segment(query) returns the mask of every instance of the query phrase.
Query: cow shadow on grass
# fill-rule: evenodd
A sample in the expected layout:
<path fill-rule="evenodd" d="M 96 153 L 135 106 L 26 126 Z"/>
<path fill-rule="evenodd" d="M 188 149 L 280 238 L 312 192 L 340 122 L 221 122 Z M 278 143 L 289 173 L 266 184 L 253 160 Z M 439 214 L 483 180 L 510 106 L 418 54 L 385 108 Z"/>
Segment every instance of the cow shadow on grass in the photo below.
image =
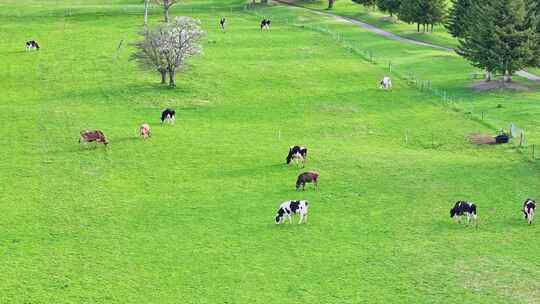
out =
<path fill-rule="evenodd" d="M 19 50 L 17 51 L 12 51 L 0 52 L 0 55 L 8 55 L 17 54 L 30 53 L 29 51 L 23 50 Z"/>
<path fill-rule="evenodd" d="M 266 175 L 270 174 L 288 172 L 294 175 L 294 178 L 296 178 L 299 172 L 310 171 L 307 166 L 304 168 L 293 165 L 288 165 L 284 163 L 276 163 L 264 164 L 256 166 L 249 166 L 224 170 L 227 176 L 235 177 L 250 176 L 254 175 L 254 172 L 258 172 L 261 174 Z M 247 165 L 251 162 L 246 162 Z"/>
<path fill-rule="evenodd" d="M 258 173 L 265 175 L 282 172 L 285 165 L 279 164 L 266 164 L 255 166 L 249 166 L 225 169 L 218 174 L 229 177 L 241 177 L 252 176 Z M 250 164 L 247 161 L 246 164 Z"/>
<path fill-rule="evenodd" d="M 533 221 L 532 225 L 529 225 L 523 214 L 523 216 L 515 217 L 506 217 L 502 223 L 505 227 L 516 228 L 521 228 L 529 226 L 533 226 L 535 225 L 535 221 Z"/>
<path fill-rule="evenodd" d="M 125 137 L 117 138 L 113 140 L 111 140 L 111 144 L 119 144 L 127 142 L 132 142 L 139 141 L 144 142 L 142 139 L 137 136 L 128 136 L 130 137 Z"/>
<path fill-rule="evenodd" d="M 465 229 L 474 229 L 479 228 L 483 225 L 480 221 L 476 226 L 472 221 L 468 226 L 465 222 L 465 219 L 460 223 L 452 219 L 448 218 L 449 219 L 441 219 L 437 221 L 434 225 L 434 230 L 438 232 L 453 231 L 459 231 Z"/>

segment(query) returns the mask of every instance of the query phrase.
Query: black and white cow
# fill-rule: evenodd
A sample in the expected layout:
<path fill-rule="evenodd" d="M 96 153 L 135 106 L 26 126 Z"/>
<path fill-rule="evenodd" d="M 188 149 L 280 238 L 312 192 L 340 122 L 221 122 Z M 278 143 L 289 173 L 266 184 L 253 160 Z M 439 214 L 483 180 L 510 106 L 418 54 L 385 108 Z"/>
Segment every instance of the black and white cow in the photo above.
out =
<path fill-rule="evenodd" d="M 523 205 L 523 209 L 522 210 L 525 216 L 525 218 L 529 224 L 532 224 L 534 217 L 535 213 L 535 209 L 536 205 L 535 201 L 531 199 L 526 199 Z"/>
<path fill-rule="evenodd" d="M 286 158 L 286 164 L 290 164 L 292 160 L 293 161 L 297 164 L 302 163 L 302 168 L 303 166 L 304 168 L 307 157 L 307 148 L 306 148 L 302 146 L 290 146 L 288 154 Z"/>
<path fill-rule="evenodd" d="M 32 40 L 31 41 L 27 41 L 26 44 L 26 51 L 35 50 L 39 50 L 40 48 L 39 44 L 36 41 Z"/>
<path fill-rule="evenodd" d="M 265 29 L 269 30 L 270 28 L 270 26 L 271 20 L 267 19 L 263 19 L 261 22 L 260 27 L 261 31 Z"/>
<path fill-rule="evenodd" d="M 173 110 L 169 108 L 168 108 L 164 110 L 161 115 L 161 123 L 167 122 L 173 124 L 175 123 L 175 110 Z"/>
<path fill-rule="evenodd" d="M 220 19 L 220 26 L 223 31 L 225 28 L 226 19 L 223 17 Z"/>
<path fill-rule="evenodd" d="M 308 201 L 304 200 L 290 200 L 292 201 L 287 201 L 281 204 L 276 215 L 275 220 L 276 224 L 280 224 L 284 222 L 284 218 L 287 217 L 292 225 L 292 214 L 300 214 L 300 220 L 297 224 L 301 224 L 303 220 L 307 224 L 308 209 L 309 205 Z"/>
<path fill-rule="evenodd" d="M 472 218 L 476 225 L 477 223 L 477 208 L 475 204 L 470 202 L 460 201 L 458 201 L 450 211 L 450 217 L 452 218 L 457 217 L 459 223 L 460 221 L 461 223 L 461 218 L 464 214 L 465 215 L 467 216 L 467 224 L 469 224 Z"/>

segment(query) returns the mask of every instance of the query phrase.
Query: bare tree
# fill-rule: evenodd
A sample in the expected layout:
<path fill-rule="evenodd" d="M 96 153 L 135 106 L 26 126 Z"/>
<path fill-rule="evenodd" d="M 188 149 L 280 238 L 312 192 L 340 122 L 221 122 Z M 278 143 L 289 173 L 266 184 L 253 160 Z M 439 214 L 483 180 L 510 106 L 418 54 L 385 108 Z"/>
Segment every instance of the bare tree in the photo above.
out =
<path fill-rule="evenodd" d="M 180 2 L 180 0 L 154 0 L 152 1 L 161 6 L 163 6 L 165 23 L 166 22 L 169 23 L 169 9 L 174 5 Z"/>
<path fill-rule="evenodd" d="M 165 35 L 161 32 L 164 30 L 161 26 L 149 31 L 146 27 L 143 34 L 145 39 L 134 44 L 137 49 L 137 51 L 131 55 L 131 59 L 136 61 L 145 69 L 156 69 L 161 75 L 161 84 L 167 84 L 167 61 L 160 47 L 165 44 L 164 37 Z"/>
<path fill-rule="evenodd" d="M 166 83 L 166 77 L 168 72 L 169 78 L 169 87 L 176 87 L 175 77 L 178 70 L 184 67 L 188 58 L 202 53 L 202 48 L 201 41 L 205 34 L 200 25 L 200 21 L 189 17 L 176 17 L 172 23 L 158 25 L 156 28 L 149 31 L 144 36 L 144 40 L 135 44 L 137 52 L 132 55 L 132 59 L 136 60 L 145 68 L 156 69 L 162 75 L 162 83 Z"/>

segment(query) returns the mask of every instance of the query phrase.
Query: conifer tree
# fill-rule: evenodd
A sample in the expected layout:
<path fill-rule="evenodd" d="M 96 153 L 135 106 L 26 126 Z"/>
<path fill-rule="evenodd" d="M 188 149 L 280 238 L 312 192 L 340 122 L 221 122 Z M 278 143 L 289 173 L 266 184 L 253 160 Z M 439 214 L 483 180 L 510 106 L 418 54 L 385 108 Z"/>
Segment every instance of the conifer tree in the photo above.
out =
<path fill-rule="evenodd" d="M 377 0 L 377 6 L 381 11 L 386 12 L 388 12 L 393 17 L 394 13 L 398 12 L 401 4 L 401 0 Z"/>
<path fill-rule="evenodd" d="M 450 34 L 454 37 L 459 38 L 463 38 L 470 26 L 468 18 L 471 10 L 472 0 L 452 0 L 452 5 L 450 9 L 446 26 Z"/>
<path fill-rule="evenodd" d="M 478 0 L 473 3 L 470 13 L 470 29 L 460 43 L 457 53 L 470 61 L 474 66 L 488 70 L 488 81 L 491 73 L 498 72 L 504 75 L 504 82 L 510 82 L 514 73 L 533 62 L 538 46 L 538 34 L 528 22 L 525 0 Z"/>

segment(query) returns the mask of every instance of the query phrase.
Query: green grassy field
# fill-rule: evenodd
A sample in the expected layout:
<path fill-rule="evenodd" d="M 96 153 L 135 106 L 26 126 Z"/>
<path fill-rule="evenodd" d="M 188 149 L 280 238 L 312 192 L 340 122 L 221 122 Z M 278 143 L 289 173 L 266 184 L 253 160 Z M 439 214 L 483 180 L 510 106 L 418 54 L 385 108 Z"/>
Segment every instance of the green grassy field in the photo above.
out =
<path fill-rule="evenodd" d="M 293 8 L 274 7 L 244 12 L 241 0 L 187 1 L 173 9 L 172 14 L 199 17 L 208 33 L 204 56 L 193 60 L 191 68 L 179 77 L 176 91 L 159 86 L 159 75 L 143 71 L 128 59 L 142 23 L 142 1 L 69 1 L 9 0 L 2 3 L 0 110 L 1 177 L 0 215 L 0 303 L 482 303 L 539 303 L 540 263 L 532 257 L 540 248 L 537 225 L 527 226 L 518 209 L 525 198 L 538 196 L 538 165 L 510 146 L 472 147 L 465 138 L 471 132 L 494 132 L 489 126 L 515 122 L 527 130 L 531 143 L 540 137 L 534 118 L 538 111 L 538 86 L 518 79 L 531 91 L 478 94 L 468 89 L 470 66 L 452 54 L 409 46 L 381 38 L 350 25 Z M 486 110 L 486 122 L 470 119 L 464 111 L 443 105 L 439 98 L 412 88 L 396 77 L 392 93 L 376 88 L 389 60 L 396 71 L 412 71 L 460 99 L 458 109 Z M 298 193 L 293 188 L 299 169 L 283 165 L 290 144 L 304 144 L 311 150 L 307 168 L 321 171 L 320 189 Z M 274 225 L 273 220 L 278 204 L 287 199 L 309 199 L 311 206 L 308 225 Z M 458 198 L 478 203 L 480 220 L 478 230 L 451 222 L 448 210 Z M 80 129 L 101 128 L 112 142 L 108 148 L 81 148 L 77 142 Z M 159 127 L 159 113 L 165 106 L 177 109 L 177 125 Z M 136 129 L 143 121 L 152 124 L 154 137 L 144 142 L 136 137 Z M 378 64 L 369 63 L 345 45 L 376 52 Z M 39 52 L 25 53 L 23 42 L 29 39 L 37 39 L 43 47 Z M 261 16 L 273 18 L 272 31 L 260 33 L 258 26 Z M 226 34 L 217 29 L 221 15 L 230 20 Z M 151 14 L 152 25 L 162 20 L 157 8 Z M 340 43 L 331 34 L 341 33 Z"/>
<path fill-rule="evenodd" d="M 382 12 L 375 8 L 367 8 L 362 5 L 355 3 L 350 0 L 337 0 L 334 7 L 330 12 L 343 16 L 360 20 L 376 26 L 380 28 L 406 38 L 422 41 L 453 48 L 458 46 L 458 41 L 449 34 L 443 25 L 434 26 L 434 32 L 424 33 L 422 30 L 418 33 L 416 24 L 409 24 L 398 20 L 396 16 L 390 17 L 388 13 Z M 309 8 L 320 10 L 326 10 L 328 5 L 328 0 L 297 0 L 296 3 Z"/>
<path fill-rule="evenodd" d="M 361 53 L 368 53 L 372 54 L 377 64 L 388 73 L 388 64 L 391 63 L 393 75 L 403 78 L 413 74 L 420 82 L 429 82 L 439 97 L 446 94 L 452 102 L 452 107 L 475 119 L 481 119 L 493 129 L 507 128 L 510 123 L 516 124 L 527 131 L 529 143 L 540 143 L 540 126 L 538 118 L 540 111 L 538 103 L 540 99 L 540 84 L 514 76 L 515 81 L 522 85 L 523 89 L 518 91 L 508 90 L 497 90 L 485 92 L 481 94 L 476 93 L 470 88 L 482 80 L 475 80 L 471 78 L 471 74 L 479 71 L 474 68 L 467 62 L 454 53 L 427 48 L 423 48 L 382 38 L 374 34 L 352 27 L 350 23 L 338 21 L 330 17 L 324 18 L 297 8 L 287 10 L 292 12 L 285 20 L 291 21 L 298 14 L 303 13 L 302 21 L 310 20 L 311 26 L 334 37 L 338 34 L 343 47 L 355 50 Z M 351 10 L 351 5 L 358 6 L 347 1 L 338 1 L 332 13 L 347 16 L 339 7 Z M 321 9 L 324 5 L 324 1 L 307 1 L 306 5 Z M 316 19 L 306 19 L 309 16 Z M 536 69 L 529 69 L 534 73 Z M 439 102 L 443 98 L 437 98 Z"/>

